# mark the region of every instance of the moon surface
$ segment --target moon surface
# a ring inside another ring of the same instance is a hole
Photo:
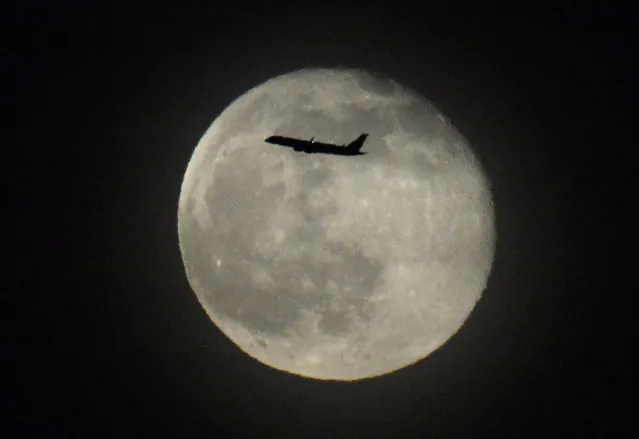
[[[270,79],[239,97],[219,115],[197,144],[184,175],[178,207],[179,242],[187,277],[202,306],[219,329],[245,353],[273,368],[317,379],[354,380],[378,376],[403,368],[429,355],[460,329],[484,291],[492,265],[496,238],[493,209],[488,181],[468,142],[436,107],[420,95],[393,80],[361,70],[343,69],[304,69]],[[281,135],[338,144],[349,143],[363,133],[369,133],[360,156],[306,154],[263,142],[270,135]]]

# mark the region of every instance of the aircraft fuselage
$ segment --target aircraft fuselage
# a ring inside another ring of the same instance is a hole
[[[329,154],[351,156],[366,154],[360,151],[361,148],[367,136],[368,135],[364,134],[350,144],[342,146],[331,144],[316,142],[311,139],[310,141],[281,136],[272,136],[265,139],[265,142],[278,145],[292,148],[296,151],[303,152],[309,154]]]

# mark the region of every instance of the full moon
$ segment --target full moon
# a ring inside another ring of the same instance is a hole
[[[496,237],[489,181],[467,141],[437,107],[416,92],[391,79],[361,70],[312,68],[278,76],[246,92],[229,105],[209,127],[194,150],[183,179],[178,208],[179,243],[188,281],[213,323],[244,352],[269,367],[295,374],[323,380],[356,380],[390,373],[426,358],[459,330],[483,293],[492,266]],[[311,154],[264,142],[267,137],[277,135],[340,145],[349,143],[365,132],[368,136],[358,156]]]

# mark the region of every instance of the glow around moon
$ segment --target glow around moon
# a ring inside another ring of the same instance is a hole
[[[492,266],[495,238],[493,210],[487,180],[466,141],[437,108],[416,93],[391,80],[356,70],[306,69],[272,79],[239,97],[216,119],[195,148],[184,177],[178,208],[179,241],[188,280],[211,319],[239,348],[262,363],[284,371],[320,379],[355,380],[392,372],[426,357],[457,332],[481,296]],[[351,157],[307,154],[265,143],[266,136],[281,135],[338,144],[349,143],[362,133],[370,134],[362,149],[367,155]]]

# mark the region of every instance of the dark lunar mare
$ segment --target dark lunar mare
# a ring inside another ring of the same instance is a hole
[[[180,235],[189,278],[196,278],[200,286],[196,289],[201,301],[211,307],[214,314],[222,318],[235,320],[254,333],[284,334],[300,319],[302,310],[316,310],[321,316],[318,326],[322,332],[335,336],[348,332],[355,318],[371,320],[372,308],[367,301],[380,281],[381,264],[364,256],[360,248],[327,241],[321,219],[337,213],[335,202],[324,208],[312,207],[305,197],[311,189],[332,179],[332,171],[327,168],[310,169],[302,173],[300,195],[292,206],[298,211],[301,222],[294,235],[287,237],[310,249],[318,246],[342,259],[336,262],[318,262],[308,253],[303,253],[299,260],[289,261],[263,255],[257,252],[255,244],[258,233],[268,227],[268,220],[284,197],[285,188],[282,183],[269,188],[264,186],[261,174],[254,169],[254,162],[240,159],[242,152],[227,158],[227,164],[217,167],[214,183],[205,195],[214,227],[207,230],[200,229],[192,214],[183,215],[186,220],[181,225]],[[266,269],[273,279],[273,285],[257,285],[251,281],[252,270]],[[335,282],[339,291],[336,295],[328,295],[327,286],[330,281]],[[315,286],[303,290],[302,278],[310,279]],[[219,268],[215,263],[218,258],[223,262]],[[338,309],[331,309],[331,301]]]

